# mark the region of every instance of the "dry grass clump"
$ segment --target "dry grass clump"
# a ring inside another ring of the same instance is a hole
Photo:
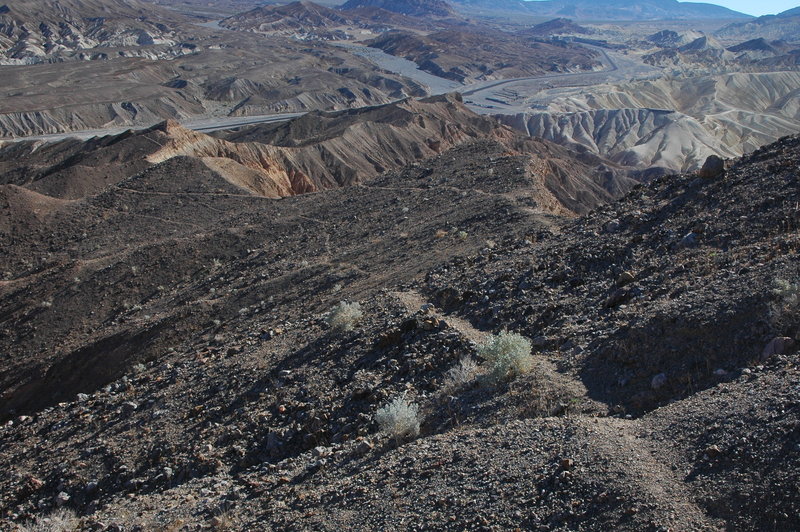
[[[34,522],[19,526],[19,532],[71,532],[78,529],[79,521],[74,512],[66,509],[59,509],[45,516],[38,517]]]
[[[473,381],[478,372],[478,366],[475,360],[470,357],[462,357],[457,364],[446,372],[445,379],[443,386],[446,393],[451,393],[463,387]]]

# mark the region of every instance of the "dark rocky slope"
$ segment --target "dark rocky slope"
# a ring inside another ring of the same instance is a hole
[[[1,503],[7,526],[61,506],[78,512],[74,525],[89,529],[153,530],[158,528],[487,530],[496,529],[796,529],[800,503],[795,489],[800,462],[800,375],[796,353],[789,348],[762,358],[763,347],[775,337],[797,337],[798,223],[800,136],[782,140],[730,165],[725,174],[666,176],[574,221],[550,215],[524,160],[495,143],[465,145],[422,164],[376,178],[364,185],[276,201],[198,190],[201,171],[174,159],[162,178],[148,172],[91,200],[105,210],[86,222],[87,229],[116,221],[128,229],[42,245],[84,250],[81,260],[32,269],[3,283],[1,317],[5,337],[35,334],[43,350],[53,347],[50,326],[72,318],[71,329],[103,327],[126,341],[103,340],[50,368],[48,397],[35,396],[0,429]],[[443,387],[447,371],[487,333],[513,329],[535,340],[536,352],[532,373],[493,385],[477,380],[451,390]],[[420,404],[421,437],[401,445],[376,433],[374,410],[400,393]],[[335,335],[325,324],[325,313],[339,300],[360,301],[365,315],[353,331]],[[147,240],[128,255],[102,256],[110,238],[130,239],[146,233]],[[117,294],[128,294],[131,306],[110,312]],[[85,307],[61,307],[63,299],[80,294]],[[25,325],[41,313],[49,317],[33,330]],[[107,316],[93,325],[91,313]]]

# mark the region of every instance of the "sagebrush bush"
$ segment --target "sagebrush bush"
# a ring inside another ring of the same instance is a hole
[[[374,416],[381,430],[382,431],[398,440],[402,438],[417,436],[420,428],[419,417],[419,413],[417,405],[408,402],[404,397],[400,396],[378,410]]]
[[[773,284],[773,295],[777,298],[780,305],[784,307],[791,308],[797,307],[800,300],[800,286],[783,279],[776,279]]]
[[[328,325],[335,331],[340,332],[353,330],[357,322],[363,317],[363,313],[358,302],[352,303],[347,303],[343,301],[332,309],[328,318]]]
[[[456,390],[469,383],[475,378],[478,368],[476,361],[470,357],[462,357],[456,365],[448,370],[445,375],[444,387],[445,391],[449,393]]]
[[[497,335],[492,335],[482,344],[478,347],[477,354],[489,364],[489,377],[494,380],[501,380],[507,377],[529,373],[533,365],[533,358],[531,354],[532,346],[530,340],[517,333],[503,331]]]

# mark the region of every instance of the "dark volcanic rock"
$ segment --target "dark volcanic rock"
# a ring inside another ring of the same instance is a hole
[[[0,188],[0,245],[3,249],[0,300],[4,409],[15,396],[34,398],[6,411],[0,433],[0,516],[6,529],[27,521],[61,518],[77,529],[136,530],[219,527],[238,529],[378,530],[557,529],[584,530],[792,530],[800,513],[799,366],[790,341],[798,340],[800,137],[783,139],[731,164],[724,179],[700,179],[695,175],[663,176],[577,218],[557,198],[592,190],[586,180],[541,178],[552,158],[565,153],[541,143],[542,153],[521,153],[487,140],[471,142],[351,187],[277,200],[215,189],[183,158],[115,184],[84,200],[58,200],[9,183]],[[514,378],[492,379],[476,345],[505,329],[536,340],[530,371]],[[374,412],[399,396],[419,407],[420,437],[396,440],[379,432]],[[341,301],[359,302],[363,313],[351,331],[331,332],[326,314]],[[686,234],[696,235],[692,246],[680,244]]]

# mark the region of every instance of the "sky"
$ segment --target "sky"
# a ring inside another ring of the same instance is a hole
[[[800,6],[800,0],[762,0],[755,2],[752,0],[695,0],[720,5],[744,13],[757,16],[768,14],[776,14],[789,9]]]

